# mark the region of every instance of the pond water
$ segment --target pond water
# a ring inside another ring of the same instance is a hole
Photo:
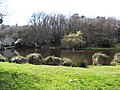
[[[120,52],[120,51],[108,50],[110,51],[103,51],[89,50],[73,50],[75,51],[69,50],[48,50],[34,49],[22,48],[18,48],[20,49],[9,49],[2,51],[0,51],[0,55],[1,54],[9,58],[11,58],[11,57],[16,55],[18,54],[24,56],[25,56],[31,53],[40,53],[44,58],[50,55],[53,55],[59,57],[63,57],[61,58],[65,57],[69,58],[73,61],[74,65],[76,65],[81,64],[79,63],[83,61],[88,62],[88,64],[92,64],[92,59],[91,59],[93,54],[97,52],[101,52],[106,54],[110,56],[110,60],[112,60],[114,56],[115,53]]]

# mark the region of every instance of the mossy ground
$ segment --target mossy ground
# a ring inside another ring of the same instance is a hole
[[[89,68],[72,67],[58,66],[39,65],[25,64],[19,64],[4,62],[0,62],[0,90],[119,90],[120,88],[120,66],[94,66],[96,67],[89,66]]]

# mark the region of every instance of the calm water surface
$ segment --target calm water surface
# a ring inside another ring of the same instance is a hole
[[[35,53],[40,53],[44,58],[50,55],[53,55],[59,57],[63,57],[61,58],[65,57],[69,58],[73,61],[74,65],[78,65],[79,63],[83,61],[87,61],[89,63],[87,64],[92,64],[92,59],[91,59],[93,54],[97,52],[101,52],[106,54],[110,56],[110,60],[112,60],[114,56],[115,53],[120,52],[120,51],[113,51],[115,50],[107,51],[98,51],[94,50],[96,51],[92,50],[74,50],[76,51],[68,50],[48,50],[34,49],[20,48],[18,49],[10,49],[2,51],[0,51],[0,55],[1,54],[9,58],[11,58],[11,57],[16,55],[17,54],[24,56],[28,55],[26,54]]]

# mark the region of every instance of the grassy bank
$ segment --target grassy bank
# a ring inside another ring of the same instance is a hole
[[[96,47],[90,47],[82,48],[80,49],[87,50],[120,50],[120,43],[118,43],[114,45],[113,46],[108,48]]]
[[[83,48],[83,50],[120,50],[120,49],[114,48],[106,48],[94,47],[90,47],[86,48]]]
[[[98,66],[94,67],[90,66],[89,68],[87,68],[71,67],[57,66],[38,65],[24,64],[4,63],[1,63],[0,61],[0,90],[119,90],[120,86],[120,66]]]

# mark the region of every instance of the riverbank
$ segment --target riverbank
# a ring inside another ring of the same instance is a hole
[[[94,47],[90,47],[86,48],[80,48],[83,50],[104,50],[102,51],[107,50],[120,50],[120,48],[106,48]]]
[[[5,90],[14,90],[12,89],[21,90],[60,90],[78,90],[76,89],[85,90],[119,90],[120,85],[119,80],[120,82],[120,66],[97,66],[95,67],[89,66],[89,68],[71,67],[57,66],[39,65],[23,64],[5,63],[0,62],[0,89]]]
[[[90,47],[82,48],[80,49],[87,50],[120,50],[120,43],[114,45],[113,46],[108,48],[96,47]]]
[[[71,49],[72,51],[75,50],[120,50],[120,44],[117,44],[112,47],[108,48],[94,47],[88,47],[76,49]],[[69,49],[64,49],[60,47],[48,47],[46,48],[42,47],[44,48],[36,47],[30,47],[28,46],[24,47],[26,46],[21,47],[11,46],[7,46],[9,47],[4,47],[0,49],[3,50],[10,49],[23,48],[29,48],[33,49],[31,48],[38,49],[45,49],[58,50],[67,50]]]

